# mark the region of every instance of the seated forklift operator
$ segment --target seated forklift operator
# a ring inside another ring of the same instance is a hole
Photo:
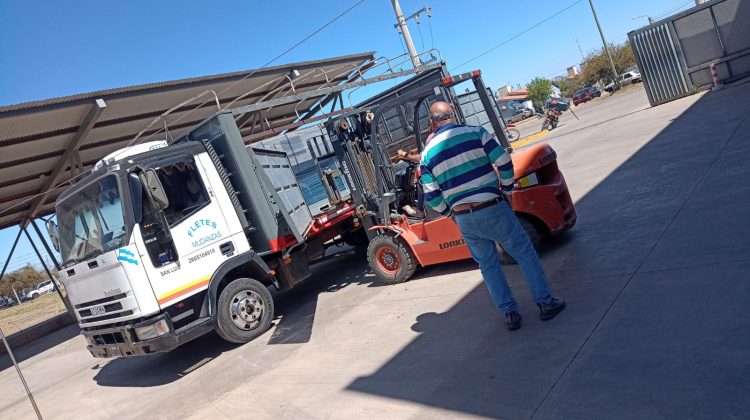
[[[452,217],[458,226],[473,259],[477,262],[493,302],[505,316],[505,324],[510,331],[521,327],[521,317],[518,305],[503,273],[496,245],[496,241],[517,261],[532,293],[534,303],[539,307],[541,320],[552,319],[565,308],[565,301],[552,295],[541,262],[528,236],[520,224],[510,205],[512,191],[514,183],[514,171],[510,155],[493,136],[481,127],[461,125],[456,124],[451,107],[447,102],[436,102],[429,108],[429,125],[434,134],[422,153],[420,169],[425,202],[429,206],[444,215]]]

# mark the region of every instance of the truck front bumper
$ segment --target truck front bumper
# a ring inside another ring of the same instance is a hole
[[[139,356],[160,352],[167,352],[209,331],[213,328],[210,318],[201,319],[175,331],[171,321],[165,313],[139,322],[113,327],[98,328],[89,330],[83,330],[82,334],[87,341],[87,348],[94,358],[105,358]],[[136,328],[152,325],[165,319],[169,327],[168,332],[154,338],[141,341],[136,333]]]

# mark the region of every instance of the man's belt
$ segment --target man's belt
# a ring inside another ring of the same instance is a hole
[[[468,208],[457,210],[453,210],[453,214],[466,214],[485,208],[498,204],[503,201],[503,198],[499,197],[491,200],[478,203],[469,203],[472,205]]]

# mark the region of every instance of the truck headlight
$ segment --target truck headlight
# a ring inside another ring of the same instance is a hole
[[[148,325],[135,328],[135,332],[139,340],[148,340],[156,338],[169,332],[169,326],[166,320],[163,319],[155,323]]]
[[[516,180],[515,185],[514,183],[514,188],[519,189],[527,188],[533,186],[538,185],[539,181],[538,177],[536,173],[532,173],[522,178]]]

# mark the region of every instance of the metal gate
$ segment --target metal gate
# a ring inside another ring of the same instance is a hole
[[[691,94],[696,88],[712,84],[710,65],[715,63],[719,79],[723,82],[730,82],[750,75],[750,10],[750,2],[739,0],[715,0],[692,8],[650,25],[631,32],[628,35],[651,105],[658,105]]]

